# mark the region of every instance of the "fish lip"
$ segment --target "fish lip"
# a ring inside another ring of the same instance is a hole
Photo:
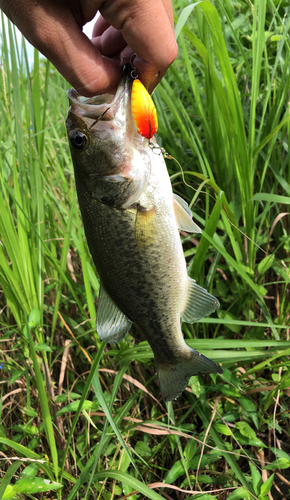
[[[100,120],[108,121],[116,119],[118,113],[130,115],[131,113],[131,95],[133,78],[131,74],[132,70],[131,66],[127,65],[123,69],[123,73],[115,95],[109,94],[97,95],[89,98],[82,96],[73,88],[67,91],[67,95],[70,105],[70,111],[83,118],[87,118],[99,121]]]

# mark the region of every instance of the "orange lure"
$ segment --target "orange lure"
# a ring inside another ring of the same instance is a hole
[[[156,108],[150,95],[144,86],[139,79],[135,79],[133,82],[131,98],[131,106],[133,118],[139,134],[147,139],[151,139],[157,131],[158,127],[158,124]]]

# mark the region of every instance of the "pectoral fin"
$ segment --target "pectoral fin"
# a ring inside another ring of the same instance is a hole
[[[115,174],[117,175],[98,176],[98,182],[94,184],[92,195],[94,198],[107,205],[116,208],[128,209],[132,205],[136,204],[147,185],[148,178],[147,174],[142,177],[138,178],[121,174]],[[92,180],[89,178],[88,183]]]
[[[220,305],[218,300],[213,296],[205,289],[196,284],[194,280],[188,277],[189,283],[189,288],[188,299],[184,310],[182,314],[182,321],[189,323],[193,323],[202,318],[212,313],[219,308]]]
[[[173,194],[173,202],[174,210],[177,221],[178,227],[183,230],[189,233],[201,233],[201,229],[195,223],[192,219],[192,215],[188,205],[179,195]]]
[[[121,341],[129,330],[132,324],[131,320],[122,312],[108,294],[101,284],[97,312],[96,328],[100,339],[109,342],[115,343]]]

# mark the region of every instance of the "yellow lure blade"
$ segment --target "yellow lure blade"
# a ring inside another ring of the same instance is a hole
[[[147,139],[151,139],[157,131],[158,127],[158,124],[156,108],[150,95],[144,86],[139,79],[135,79],[133,82],[131,98],[131,106],[133,118],[137,129],[139,134]]]

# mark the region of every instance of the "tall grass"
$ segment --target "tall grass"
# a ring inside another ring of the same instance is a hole
[[[289,415],[289,294],[288,290],[290,173],[289,168],[289,6],[256,0],[254,4],[221,0],[191,4],[176,2],[176,33],[180,49],[178,58],[154,93],[159,119],[160,144],[182,165],[183,174],[175,161],[167,160],[174,190],[187,199],[203,233],[199,241],[191,236],[182,236],[189,274],[218,297],[222,305],[216,317],[205,318],[194,326],[182,324],[188,344],[224,366],[223,376],[192,377],[188,388],[175,403],[162,403],[150,348],[133,326],[134,341],[130,333],[120,345],[105,347],[95,332],[95,305],[100,285],[86,243],[79,213],[65,128],[67,84],[35,50],[33,68],[30,72],[25,44],[17,45],[14,26],[2,24],[0,99],[1,128],[0,183],[0,265],[1,355],[0,498],[45,498],[54,496],[60,499],[166,498],[241,499],[256,498],[263,500],[288,496],[290,456],[288,441]]]

